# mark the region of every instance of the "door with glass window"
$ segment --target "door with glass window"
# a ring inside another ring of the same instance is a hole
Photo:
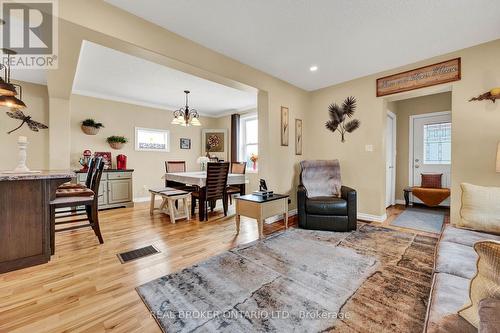
[[[447,112],[433,115],[422,115],[412,117],[413,125],[413,149],[412,172],[411,171],[412,180],[410,183],[414,186],[420,186],[421,182],[421,174],[430,173],[442,173],[442,187],[450,188],[451,182],[451,113]],[[441,204],[444,205],[449,205],[449,198]],[[413,202],[421,203],[421,201],[414,197]]]

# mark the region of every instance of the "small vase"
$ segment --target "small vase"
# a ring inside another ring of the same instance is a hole
[[[253,167],[252,165],[254,172],[256,170],[257,166],[257,162],[255,162],[257,161],[253,162]]]

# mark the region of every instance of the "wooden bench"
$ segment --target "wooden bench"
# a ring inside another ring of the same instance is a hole
[[[188,205],[189,200],[192,195],[188,192],[172,188],[166,187],[167,188],[154,189],[150,189],[149,191],[151,195],[150,210],[150,215],[153,215],[154,211],[157,210],[162,213],[169,215],[171,222],[174,223],[180,219],[190,219],[190,211]],[[159,207],[155,207],[155,200],[157,195],[161,197],[162,201]],[[178,201],[182,201],[182,208],[183,212],[179,211],[175,204]]]

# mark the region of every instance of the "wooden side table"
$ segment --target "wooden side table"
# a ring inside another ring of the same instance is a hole
[[[410,202],[409,201],[409,196],[412,191],[412,187],[407,187],[403,190],[404,192],[405,206],[408,207]]]
[[[190,211],[188,206],[188,202],[191,195],[190,193],[185,191],[167,187],[162,189],[150,189],[149,191],[151,195],[150,210],[150,215],[152,215],[156,209],[157,210],[165,214],[169,215],[171,222],[175,224],[176,220],[186,218],[188,221],[190,218]],[[158,208],[155,207],[155,198],[157,194],[162,198],[162,202]],[[179,200],[179,201],[183,201],[182,207],[183,211],[182,214],[175,206],[175,202]]]
[[[256,219],[258,226],[259,238],[263,238],[263,225],[265,219],[274,216],[284,214],[285,228],[288,228],[288,195],[273,194],[273,196],[265,197],[250,194],[248,195],[240,196],[235,198],[236,204],[236,224],[237,234],[240,230],[240,215]]]

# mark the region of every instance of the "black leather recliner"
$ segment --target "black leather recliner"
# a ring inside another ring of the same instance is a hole
[[[301,161],[301,169],[300,183],[297,194],[299,223],[299,227],[307,229],[325,230],[332,231],[347,231],[356,230],[357,224],[357,195],[354,189],[340,185],[340,167],[337,159],[332,161]],[[336,192],[340,192],[340,196],[335,196]]]

